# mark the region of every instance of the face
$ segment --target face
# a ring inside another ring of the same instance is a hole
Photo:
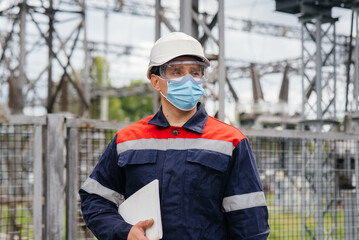
[[[178,57],[169,61],[169,67],[164,68],[164,72],[166,76],[169,80],[181,77],[187,74],[191,74],[194,77],[198,78],[202,77],[202,74],[201,67],[197,65],[193,64],[181,64],[181,66],[171,65],[171,63],[173,63],[177,61],[196,61],[196,59],[191,57]],[[151,76],[151,80],[152,84],[157,91],[161,91],[163,95],[167,96],[167,81],[162,78],[162,77],[152,74]]]

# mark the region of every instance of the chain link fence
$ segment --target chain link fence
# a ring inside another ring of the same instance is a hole
[[[110,140],[115,136],[116,132],[115,130],[107,129],[100,129],[81,128],[79,131],[79,175],[78,190],[91,173]],[[86,226],[81,214],[80,207],[80,200],[78,197],[78,234],[77,239],[95,239],[92,234]]]
[[[40,134],[41,126],[45,123],[44,118],[32,119],[25,117],[19,122],[19,117],[11,118],[9,123],[1,123],[0,126],[0,240],[25,239],[35,239],[39,236],[38,233],[41,229],[41,223],[39,223],[39,216],[43,203],[41,195],[41,187],[35,186],[35,181],[43,183],[42,175],[36,174],[41,166],[38,161],[41,157],[38,150],[41,143],[42,139]]]
[[[318,134],[305,132],[294,134],[289,132],[283,133],[276,137],[262,136],[260,132],[253,132],[252,136],[249,136],[261,176],[269,208],[271,233],[269,239],[358,239],[358,196],[357,192],[358,178],[358,140],[357,136],[341,134]]]
[[[78,193],[79,188],[92,171],[106,147],[117,131],[129,124],[81,119],[72,119],[59,115],[50,115],[43,118],[14,118],[0,124],[0,223],[0,240],[31,239],[96,239],[87,228],[82,218]],[[359,181],[359,164],[358,159],[359,135],[339,133],[319,133],[292,131],[265,131],[243,130],[250,140],[260,174],[267,200],[271,233],[268,239],[333,239],[358,240],[358,214],[359,198],[357,188]]]
[[[9,239],[32,239],[33,235],[32,222],[31,222],[33,211],[32,206],[33,190],[32,186],[33,182],[33,140],[33,126],[20,125],[0,125],[0,154],[1,158],[0,167],[1,168],[0,175],[0,204],[1,208],[0,219],[0,238],[5,238],[5,233],[7,234]]]

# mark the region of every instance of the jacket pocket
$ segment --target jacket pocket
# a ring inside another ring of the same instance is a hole
[[[189,149],[186,161],[185,176],[185,192],[188,193],[199,196],[218,198],[223,191],[223,187],[225,179],[225,174],[227,170],[230,158],[229,156],[219,153],[211,151],[205,150],[201,150]]]
[[[148,183],[156,178],[156,174],[157,150],[130,150],[120,154],[118,158],[118,164],[124,171],[126,185],[126,197],[130,196],[136,191]]]

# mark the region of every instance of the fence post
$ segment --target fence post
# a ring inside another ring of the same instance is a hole
[[[42,132],[42,125],[34,125],[34,146],[33,150],[34,158],[34,186],[33,209],[33,215],[34,235],[34,239],[39,239],[39,240],[43,239],[42,236],[42,216],[43,212],[42,208],[43,200],[43,166],[42,162],[43,160],[42,155],[43,151]]]
[[[63,239],[64,233],[64,179],[63,175],[64,167],[64,118],[62,115],[54,114],[49,114],[47,118],[47,134],[46,155],[46,159],[45,163],[46,167],[46,182],[45,195],[46,195],[45,212],[46,219],[45,224],[45,239]]]
[[[358,150],[359,146],[359,141],[355,141],[354,146],[355,146],[354,151],[355,169],[355,189],[356,205],[356,209],[358,212],[357,208],[359,207],[359,154]],[[358,231],[359,233],[358,226],[358,220],[356,216],[355,221],[355,235],[358,236]]]
[[[78,153],[79,155],[78,146],[78,129],[74,127],[70,127],[72,128],[68,128],[67,155],[66,183],[66,240],[77,240],[77,216],[78,208],[77,210],[78,182]]]

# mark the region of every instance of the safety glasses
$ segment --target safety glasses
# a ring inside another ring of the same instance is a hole
[[[160,68],[160,76],[165,80],[170,83],[180,83],[186,80],[184,77],[185,75],[189,74],[193,77],[193,81],[198,84],[199,84],[203,83],[207,81],[207,66],[205,63],[197,61],[174,61],[162,65]]]

